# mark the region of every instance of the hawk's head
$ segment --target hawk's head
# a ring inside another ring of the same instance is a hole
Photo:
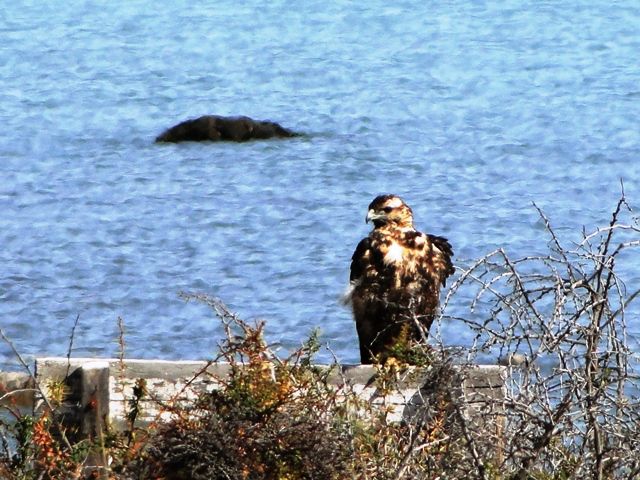
[[[386,225],[392,225],[401,228],[413,227],[413,218],[411,208],[398,196],[390,194],[377,196],[370,204],[368,208],[368,212],[366,218],[366,222],[372,221],[376,228]]]

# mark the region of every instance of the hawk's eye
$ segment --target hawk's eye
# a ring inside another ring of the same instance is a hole
[[[385,213],[390,213],[393,209],[392,207],[388,206],[386,207],[384,207],[383,210]]]

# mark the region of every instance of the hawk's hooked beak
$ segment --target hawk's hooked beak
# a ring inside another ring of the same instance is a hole
[[[375,221],[376,220],[385,218],[384,214],[377,213],[374,209],[370,209],[367,213],[366,217],[365,222],[368,223],[371,221]]]

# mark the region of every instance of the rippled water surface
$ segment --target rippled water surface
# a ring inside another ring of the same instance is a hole
[[[220,298],[245,319],[265,318],[270,339],[292,349],[317,325],[341,361],[357,362],[356,335],[350,312],[337,301],[347,283],[350,257],[357,241],[369,231],[363,220],[370,200],[382,191],[400,194],[413,206],[418,228],[450,238],[459,260],[476,258],[500,246],[515,256],[544,252],[547,240],[532,201],[543,209],[561,234],[576,240],[583,225],[590,229],[607,222],[623,181],[630,204],[640,205],[640,5],[633,1],[506,2],[295,2],[149,2],[18,2],[5,4],[0,14],[0,326],[23,354],[66,354],[71,327],[79,314],[74,355],[113,355],[117,350],[117,317],[125,320],[127,356],[151,358],[202,358],[210,356],[222,331],[206,307],[179,299],[178,291],[206,293]],[[309,135],[300,138],[233,144],[153,144],[153,139],[161,130],[183,119],[208,113],[270,119]],[[636,255],[623,268],[628,284],[639,284]],[[455,324],[447,326],[445,341],[460,342],[468,333]],[[1,345],[0,355],[10,355],[8,345]]]

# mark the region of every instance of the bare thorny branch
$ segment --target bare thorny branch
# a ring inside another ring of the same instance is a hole
[[[626,287],[616,268],[620,253],[640,246],[640,229],[623,191],[607,226],[590,233],[583,232],[582,240],[567,247],[562,242],[544,213],[535,204],[549,237],[549,255],[511,259],[504,249],[498,249],[464,268],[445,298],[443,310],[463,287],[476,290],[469,306],[473,316],[455,315],[474,331],[476,336],[468,359],[482,352],[493,352],[505,358],[516,355],[525,359],[512,369],[505,406],[507,410],[506,449],[502,470],[512,472],[515,478],[530,478],[538,473],[552,471],[573,478],[630,478],[638,471],[637,446],[640,442],[640,420],[637,358],[628,346],[626,316],[631,304],[640,294],[640,288],[627,294]]]

